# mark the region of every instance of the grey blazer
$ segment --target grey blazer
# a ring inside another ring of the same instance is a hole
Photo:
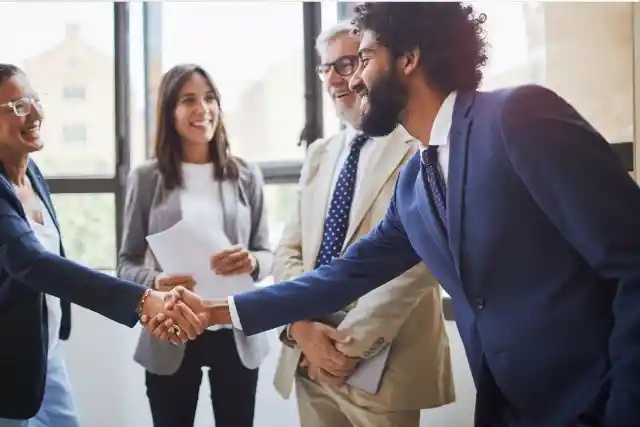
[[[151,160],[131,171],[129,175],[124,210],[122,244],[118,255],[117,276],[150,287],[161,270],[147,244],[146,237],[171,227],[181,219],[180,195],[178,190],[167,191],[155,160]],[[274,257],[269,247],[269,241],[266,211],[263,194],[263,179],[259,167],[239,161],[239,180],[220,181],[224,216],[223,228],[231,244],[242,244],[254,254],[259,265],[253,276],[256,282],[270,275]],[[184,345],[175,346],[170,343],[155,339],[143,328],[135,353],[134,359],[152,373],[163,375],[171,375],[177,371],[184,355]],[[249,337],[234,329],[237,347],[243,364],[250,369],[257,368],[269,351],[266,335],[262,334]]]

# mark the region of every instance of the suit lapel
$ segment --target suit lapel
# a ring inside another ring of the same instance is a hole
[[[438,213],[428,194],[425,186],[426,178],[424,175],[424,167],[420,167],[420,171],[417,175],[415,184],[414,185],[414,192],[420,214],[427,225],[430,233],[434,238],[434,240],[444,255],[450,257],[450,252],[444,231],[440,221]]]
[[[449,239],[449,243],[458,274],[462,277],[461,264],[461,254],[463,207],[465,189],[467,166],[468,141],[469,131],[472,121],[469,112],[473,102],[475,92],[460,92],[455,103],[450,134],[450,150],[447,201],[447,208]]]
[[[359,167],[364,167],[364,173],[365,179],[363,179],[353,201],[351,217],[343,247],[343,251],[355,235],[358,228],[384,185],[402,161],[411,147],[409,143],[412,139],[406,132],[402,132],[398,129],[387,137],[379,138],[369,142],[375,144],[374,151],[366,165],[359,164]]]
[[[322,240],[327,209],[331,196],[330,191],[336,169],[340,167],[338,162],[345,141],[346,133],[342,132],[322,148],[322,153],[318,153],[316,160],[307,171],[308,181],[304,184],[307,188],[303,192],[301,219],[309,234],[303,240],[303,244],[307,249],[303,255],[305,262],[305,269],[313,269]]]

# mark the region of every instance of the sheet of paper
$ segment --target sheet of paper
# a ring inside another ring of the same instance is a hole
[[[211,268],[210,261],[212,255],[231,246],[230,242],[222,230],[214,229],[206,229],[197,223],[181,220],[171,227],[154,235],[147,236],[147,241],[162,270],[168,274],[191,274],[196,282],[194,291],[204,299],[222,299],[237,293],[255,289],[254,280],[247,274],[226,277],[215,274]]]
[[[391,346],[386,344],[385,348],[381,349],[377,354],[370,358],[362,360],[355,372],[351,375],[347,381],[347,384],[371,394],[376,394],[378,391],[384,370],[385,369]]]

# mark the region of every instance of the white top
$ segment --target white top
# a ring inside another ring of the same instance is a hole
[[[444,101],[434,120],[430,136],[430,139],[426,145],[421,141],[420,149],[421,153],[425,150],[428,145],[438,146],[438,162],[446,184],[448,180],[450,143],[449,145],[450,130],[452,123],[454,106],[457,95],[457,92],[452,92]],[[229,297],[228,300],[230,315],[234,328],[242,330],[242,324],[233,297]],[[357,183],[361,168],[359,166],[358,171],[358,175],[356,179],[356,192],[357,190]],[[347,133],[346,141],[352,141],[353,135],[350,139]],[[363,153],[361,153],[360,162],[363,162]],[[364,150],[367,145],[372,146],[368,142],[362,149]],[[339,174],[339,167],[337,172]]]
[[[60,256],[60,236],[56,227],[44,203],[40,200],[41,207],[44,225],[34,221],[28,217],[28,221],[35,235],[43,247],[48,251]],[[48,354],[52,356],[54,346],[58,343],[62,317],[61,304],[60,299],[49,294],[45,294],[45,298],[48,316],[49,351]]]
[[[223,203],[220,185],[213,177],[213,163],[202,164],[182,163],[183,182],[184,186],[180,191],[180,204],[182,219],[186,221],[207,224],[202,228],[203,232],[209,231],[213,232],[215,227],[224,234],[224,225]],[[214,325],[208,328],[210,330],[217,330],[223,328],[231,329],[231,325]]]

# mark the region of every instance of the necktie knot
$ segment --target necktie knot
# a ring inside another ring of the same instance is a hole
[[[432,167],[437,167],[438,163],[438,146],[430,145],[422,152],[422,160],[425,166]]]
[[[369,138],[362,133],[358,133],[353,139],[351,143],[351,150],[354,151],[359,151],[367,140]]]

